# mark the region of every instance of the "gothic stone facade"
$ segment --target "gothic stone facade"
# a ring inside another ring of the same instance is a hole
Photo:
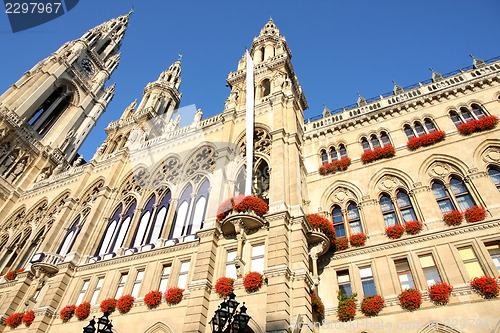
[[[468,282],[475,275],[499,276],[500,195],[499,190],[500,132],[498,128],[462,136],[456,125],[491,115],[500,116],[500,62],[474,59],[474,66],[444,77],[433,72],[433,79],[405,90],[396,84],[393,93],[370,101],[359,97],[357,106],[331,113],[326,107],[321,118],[304,122],[303,111],[309,107],[291,63],[292,53],[272,19],[264,27],[249,49],[255,62],[255,152],[253,192],[269,202],[269,212],[255,224],[253,228],[242,228],[243,216],[225,231],[215,219],[220,202],[243,191],[245,155],[245,86],[246,64],[243,56],[236,71],[227,76],[231,91],[222,113],[203,120],[201,109],[194,112],[192,125],[179,127],[179,117],[188,116],[179,110],[181,62],[176,62],[145,88],[142,100],[131,104],[106,130],[108,137],[87,164],[75,154],[114,95],[114,85],[103,87],[120,60],[118,51],[130,16],[125,15],[100,25],[65,45],[33,68],[0,97],[0,274],[25,267],[14,280],[0,279],[0,332],[11,330],[3,324],[9,315],[34,309],[36,316],[32,326],[16,328],[20,332],[79,332],[86,323],[73,318],[64,324],[58,314],[65,305],[92,302],[91,315],[100,316],[99,303],[106,298],[132,293],[137,298],[129,314],[111,314],[115,332],[210,332],[209,321],[221,300],[213,288],[218,277],[234,275],[237,300],[246,303],[251,318],[247,332],[324,332],[340,327],[336,315],[338,290],[357,293],[358,301],[372,292],[384,296],[386,305],[378,317],[369,318],[356,311],[359,327],[343,326],[347,332],[373,332],[377,323],[394,323],[387,332],[499,332],[497,299],[486,300],[474,293]],[[328,246],[327,240],[317,241],[304,215],[317,212],[334,221],[338,239],[363,231],[367,236],[366,245],[341,250]],[[157,309],[149,310],[143,300],[147,292],[177,286],[185,289],[183,301],[172,307],[163,302]],[[448,227],[443,221],[443,212],[452,209],[463,210],[474,204],[486,208],[485,220]],[[300,316],[305,324],[318,320],[312,311],[310,292],[315,289],[324,302],[329,327],[290,327]],[[386,226],[415,219],[424,223],[422,233],[393,240],[383,234]],[[454,287],[449,305],[436,307],[428,298],[427,285],[438,278]],[[422,308],[410,313],[400,307],[397,297],[409,285],[423,292]],[[446,132],[446,140],[410,151],[407,140],[437,130]],[[242,276],[249,271],[263,271],[267,281],[259,291],[249,294],[243,287]],[[363,164],[363,151],[387,145],[395,147],[395,156]],[[321,175],[318,166],[348,156],[352,160],[347,170]]]

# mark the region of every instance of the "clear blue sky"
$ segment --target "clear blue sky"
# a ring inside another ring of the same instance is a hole
[[[123,42],[121,62],[108,84],[118,82],[115,97],[80,151],[88,161],[106,136],[104,129],[110,121],[118,119],[124,108],[136,98],[140,99],[146,84],[157,79],[158,75],[183,53],[181,90],[183,94],[181,105],[195,104],[203,110],[204,118],[222,112],[229,90],[225,85],[228,72],[235,70],[246,46],[250,46],[254,38],[271,15],[281,32],[286,37],[293,54],[292,62],[311,108],[304,114],[309,118],[322,112],[324,102],[331,110],[357,102],[357,90],[367,99],[392,90],[392,79],[403,87],[430,78],[429,66],[443,74],[472,64],[469,52],[484,60],[500,56],[499,29],[500,0],[452,1],[289,1],[182,1],[82,0],[75,8],[60,18],[23,32],[12,34],[5,12],[0,13],[0,37],[3,47],[0,57],[0,92],[4,91],[36,63],[49,55],[65,42],[79,37],[87,30],[111,18],[127,13],[131,7],[136,6]]]

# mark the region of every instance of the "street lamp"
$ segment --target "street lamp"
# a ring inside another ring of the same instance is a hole
[[[112,333],[112,329],[113,325],[112,324],[108,317],[110,313],[105,311],[102,317],[98,319],[97,325],[97,332],[96,331],[96,329],[95,324],[96,326],[95,316],[94,318],[90,320],[89,325],[83,328],[83,332],[86,333],[108,333]]]
[[[246,313],[247,308],[244,304],[241,306],[239,312],[235,311],[240,303],[235,300],[235,294],[231,293],[228,300],[224,300],[219,306],[210,322],[211,327],[213,333],[243,333],[245,330],[251,317]]]

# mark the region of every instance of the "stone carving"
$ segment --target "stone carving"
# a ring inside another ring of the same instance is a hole
[[[500,149],[497,147],[490,147],[484,152],[483,156],[483,160],[486,162],[499,162],[500,160]]]
[[[74,162],[72,166],[72,167],[76,167],[80,166],[83,162],[83,157],[84,159],[83,155],[80,155]]]
[[[8,178],[9,182],[10,180],[11,182],[15,180],[21,175],[24,170],[26,166],[26,160],[22,160],[18,163],[17,163],[13,170],[10,174]]]
[[[187,179],[199,171],[203,171],[212,172],[214,168],[215,164],[214,156],[216,152],[210,146],[206,146],[201,148],[194,154],[190,158],[187,162],[187,168],[185,174]]]
[[[8,168],[12,166],[16,158],[15,154],[13,152],[6,157],[0,166],[0,175],[3,175]]]
[[[35,182],[40,182],[48,178],[49,178],[50,174],[50,168],[46,168],[41,171],[41,172],[38,176]]]
[[[271,151],[271,137],[269,133],[265,130],[261,128],[256,128],[254,132],[254,151],[262,153],[269,156]],[[239,145],[242,152],[243,156],[246,156],[246,139],[247,138],[243,137]]]
[[[439,179],[445,180],[450,173],[454,171],[457,172],[457,170],[448,164],[446,163],[438,162],[434,162],[430,167],[428,171],[428,175],[432,178],[441,178]]]
[[[279,73],[277,73],[273,78],[273,87],[278,89],[282,89],[284,85],[285,81],[285,77],[283,74]]]
[[[192,125],[194,127],[198,127],[200,124],[203,114],[203,113],[200,107],[196,112],[194,118]]]
[[[3,144],[5,145],[0,145],[0,159],[7,154],[9,149],[8,150],[9,146],[8,144]]]
[[[166,127],[166,132],[171,132],[176,130],[180,127],[180,123],[181,117],[179,113],[173,120],[171,118],[170,120]]]
[[[62,163],[58,165],[57,166],[54,170],[52,176],[56,176],[56,175],[60,174],[65,171],[65,168]]]

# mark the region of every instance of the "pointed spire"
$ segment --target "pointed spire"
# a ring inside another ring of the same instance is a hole
[[[132,7],[127,15],[129,18],[131,14],[134,13],[134,6],[132,6]]]
[[[474,57],[472,53],[468,55],[473,58],[473,68],[475,68],[475,69],[486,65],[486,62],[484,60],[480,59]]]
[[[403,87],[399,85],[393,80],[392,81],[394,85],[393,91],[394,95],[400,94],[400,93],[404,92],[404,91]]]
[[[137,99],[135,99],[124,111],[120,119],[124,119],[129,117],[132,113],[133,114],[136,108],[137,104]]]
[[[432,67],[428,68],[432,71],[432,81],[435,82],[439,81],[443,79],[443,75],[434,71]]]
[[[271,16],[268,22],[267,22],[265,26],[261,29],[260,36],[268,34],[281,36],[280,35],[280,32],[273,20]]]
[[[358,98],[357,103],[358,107],[359,107],[363,106],[367,104],[367,100],[360,95],[359,91],[356,93],[358,94]]]
[[[322,104],[324,105],[323,114],[322,112],[324,118],[325,117],[331,116],[331,110],[328,109],[326,105],[326,103]]]

